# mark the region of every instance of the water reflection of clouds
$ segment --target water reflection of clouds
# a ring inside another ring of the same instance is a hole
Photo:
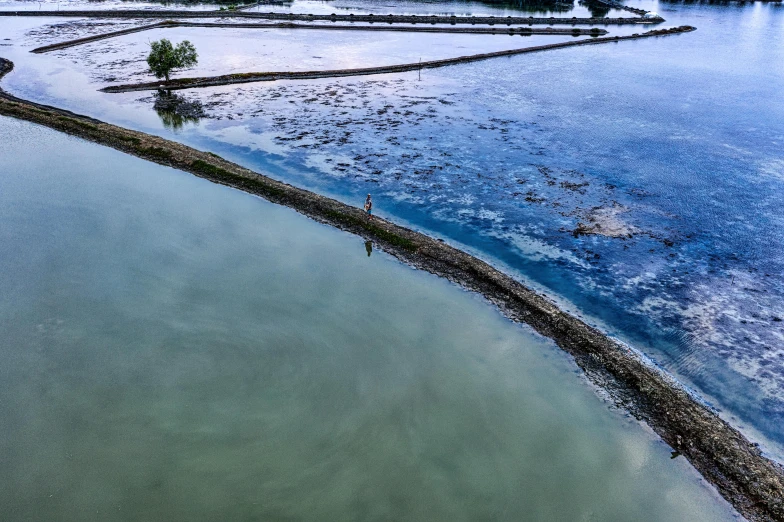
[[[570,252],[555,245],[545,240],[537,238],[521,230],[517,233],[506,233],[495,231],[489,233],[488,235],[501,239],[510,244],[521,255],[532,261],[555,260],[564,260],[575,266],[585,269],[590,268],[590,265]]]
[[[281,156],[285,156],[290,152],[291,148],[275,140],[277,133],[273,131],[256,131],[246,124],[238,124],[222,125],[216,121],[204,126],[204,129],[201,133],[208,136],[217,141],[239,147],[256,151],[263,151],[266,153]]]

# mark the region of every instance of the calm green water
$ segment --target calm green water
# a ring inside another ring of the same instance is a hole
[[[733,519],[730,509],[681,457],[671,461],[668,447],[645,428],[607,407],[586,383],[569,359],[550,343],[507,321],[481,299],[374,251],[370,257],[362,241],[245,194],[26,123],[0,118],[0,518],[4,521],[223,520],[491,520],[712,521]]]

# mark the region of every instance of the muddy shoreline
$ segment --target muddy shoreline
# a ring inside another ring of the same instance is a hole
[[[55,108],[22,100],[0,91],[0,114],[33,122],[161,164],[189,172],[211,181],[258,195],[274,203],[285,205],[315,220],[358,235],[404,262],[448,279],[484,296],[512,320],[529,325],[541,334],[551,338],[563,349],[571,354],[593,382],[607,390],[616,402],[650,425],[666,442],[689,460],[741,514],[753,521],[784,521],[784,468],[764,457],[758,448],[665,373],[648,362],[646,358],[557,307],[554,303],[482,261],[442,242],[379,218],[369,221],[362,210],[323,196],[269,178],[213,155],[162,138],[112,125]],[[0,79],[13,68],[11,62],[0,58]]]
[[[599,17],[585,18],[500,17],[488,16],[479,17],[463,16],[379,15],[340,15],[334,14],[328,15],[248,12],[242,11],[207,11],[143,10],[64,10],[62,11],[0,11],[0,16],[16,16],[25,17],[30,16],[127,19],[152,18],[164,19],[177,18],[247,18],[268,20],[342,22],[357,22],[390,24],[399,23],[412,24],[527,25],[650,25],[665,22],[663,18],[643,18],[639,17],[617,18],[603,18]]]
[[[234,84],[281,80],[293,80],[316,79],[397,73],[437,68],[498,58],[585,45],[591,45],[686,33],[696,30],[691,26],[682,26],[675,28],[648,31],[644,33],[626,36],[604,37],[565,42],[487,53],[445,59],[414,63],[355,69],[308,71],[258,72],[238,73],[208,77],[180,78],[167,81],[162,80],[132,84],[114,85],[102,88],[101,92],[114,93],[159,89],[174,90],[220,86]]]
[[[354,31],[439,33],[464,34],[529,35],[553,35],[598,36],[607,34],[607,30],[599,29],[579,29],[551,28],[537,29],[527,28],[459,27],[410,27],[388,26],[352,25],[327,25],[284,23],[266,24],[232,23],[199,23],[168,20],[162,22],[60,42],[32,49],[31,53],[41,53],[68,48],[93,42],[139,32],[156,29],[184,27],[247,29],[300,29]]]

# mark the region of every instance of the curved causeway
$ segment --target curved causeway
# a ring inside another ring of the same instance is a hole
[[[208,153],[165,139],[17,98],[0,90],[0,114],[33,122],[225,185],[258,195],[274,203],[290,207],[311,218],[373,241],[379,247],[406,263],[446,278],[486,297],[512,320],[529,325],[542,335],[552,338],[564,350],[571,354],[593,382],[605,389],[637,417],[646,421],[667,443],[690,461],[738,511],[752,521],[784,520],[784,469],[762,455],[758,448],[671,377],[635,351],[560,309],[551,301],[479,259],[442,242],[379,218],[369,221],[362,210],[321,195],[280,182]],[[0,58],[0,78],[13,69],[13,63]]]

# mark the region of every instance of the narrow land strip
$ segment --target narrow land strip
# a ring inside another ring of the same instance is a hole
[[[614,0],[588,0],[587,4],[594,3],[607,8],[623,10],[642,16],[646,14],[645,10],[624,5]]]
[[[528,324],[541,334],[551,338],[563,349],[572,355],[592,381],[605,388],[618,403],[649,424],[665,441],[688,459],[738,511],[752,521],[784,521],[784,469],[762,455],[758,448],[670,377],[634,351],[560,309],[552,302],[481,260],[442,242],[379,218],[369,220],[361,210],[330,198],[280,182],[213,155],[155,136],[105,123],[53,107],[27,102],[0,90],[0,114],[33,122],[137,156],[156,163],[173,167],[206,179],[260,196],[274,203],[288,206],[313,219],[363,237],[402,261],[446,278],[483,295],[512,320]],[[0,79],[13,68],[12,62],[0,58]]]
[[[390,15],[339,15],[335,14],[327,15],[288,13],[263,13],[243,11],[185,11],[163,10],[65,10],[63,11],[0,11],[0,16],[37,17],[59,17],[132,19],[147,18],[161,19],[178,18],[244,18],[312,22],[316,21],[331,22],[355,22],[393,24],[399,23],[410,24],[525,25],[645,25],[663,23],[665,19],[659,18],[625,17],[613,18],[593,17],[589,18],[537,17],[453,16]]]
[[[483,27],[437,27],[346,25],[328,25],[285,23],[264,24],[254,23],[197,23],[172,20],[165,21],[61,42],[44,46],[31,50],[32,53],[43,53],[67,48],[121,36],[150,30],[182,27],[199,28],[261,29],[300,29],[349,31],[433,33],[470,34],[518,35],[524,36],[531,35],[560,35],[583,36],[599,36],[608,34],[606,30],[596,28],[590,29],[570,28],[545,28],[513,27],[505,28]]]
[[[295,80],[316,79],[398,73],[443,67],[523,54],[587,45],[591,45],[678,34],[694,31],[694,27],[682,26],[677,28],[648,31],[644,33],[627,36],[604,37],[587,39],[487,53],[423,62],[366,68],[314,71],[253,72],[204,77],[185,78],[109,86],[99,89],[103,92],[112,93],[160,89],[173,90],[219,86],[235,84],[282,80]]]

